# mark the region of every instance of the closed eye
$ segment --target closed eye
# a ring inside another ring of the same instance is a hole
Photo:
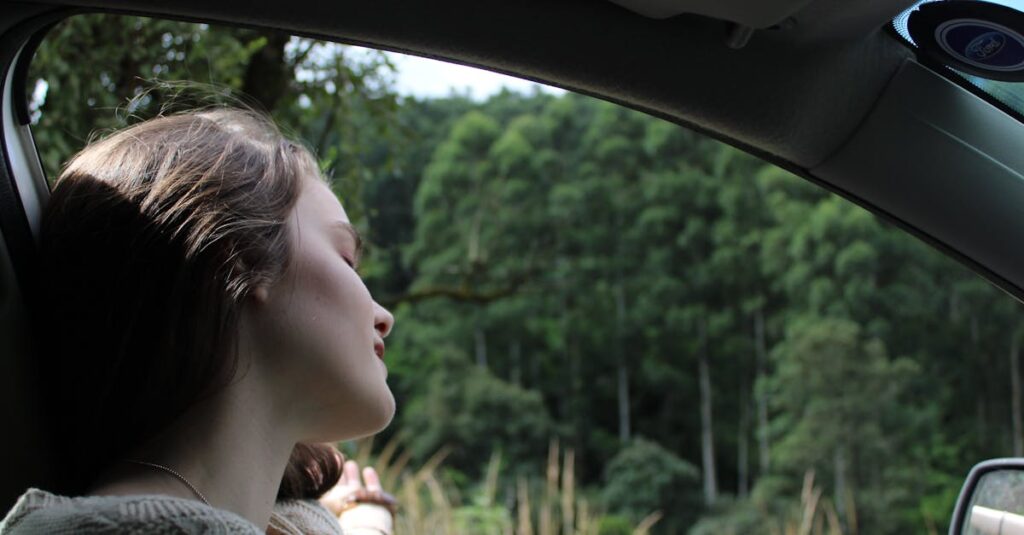
[[[349,248],[349,244],[341,243],[342,256],[347,264],[355,270],[358,271],[363,250],[363,241],[356,230],[351,224],[341,221],[337,221],[332,225],[334,228],[342,230],[342,235],[348,238],[353,242],[351,246],[354,250],[354,254],[350,255],[346,252]]]

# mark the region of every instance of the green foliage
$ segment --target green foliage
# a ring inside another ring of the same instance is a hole
[[[480,477],[492,451],[503,451],[510,464],[524,470],[537,469],[542,462],[553,427],[540,395],[494,377],[490,372],[471,364],[464,357],[452,356],[436,371],[423,379],[423,392],[403,408],[401,427],[411,450],[418,459],[424,459],[445,445],[453,449],[448,461],[452,467],[469,472],[475,477]]]
[[[758,535],[771,533],[771,528],[765,523],[769,520],[766,516],[764,511],[758,509],[752,501],[742,500],[719,506],[717,510],[704,516],[688,531],[688,535]]]
[[[71,16],[50,31],[35,55],[28,78],[28,93],[39,92],[31,104],[36,124],[34,130],[44,167],[53,179],[63,162],[83,146],[95,132],[103,132],[128,124],[129,115],[151,116],[160,109],[169,95],[156,92],[128,107],[129,99],[141,95],[148,87],[148,79],[190,80],[237,90],[241,88],[246,65],[250,57],[267,43],[251,32],[229,29],[211,32],[208,26],[174,21],[94,14]]]
[[[668,533],[677,532],[693,521],[700,502],[698,491],[699,469],[653,442],[642,438],[634,438],[629,445],[620,450],[605,468],[602,497],[609,511],[625,515],[634,519],[639,519],[656,510],[670,515],[658,525],[659,532]],[[689,510],[689,514],[679,513]]]
[[[391,87],[393,66],[383,53],[350,54],[346,47],[270,31],[105,14],[73,15],[52,29],[37,51],[27,78],[29,94],[37,93],[31,104],[42,163],[51,179],[56,178],[60,165],[92,138],[140,119],[191,107],[227,104],[249,106],[271,113],[285,132],[305,141],[318,156],[325,175],[334,179],[334,188],[346,199],[359,199],[366,178],[371,142],[393,139],[397,98]],[[353,202],[348,212],[357,223],[362,217],[361,203]]]
[[[473,506],[457,507],[453,512],[454,521],[457,532],[486,535],[502,535],[511,531],[512,522],[510,512],[505,507],[497,506]]]
[[[890,359],[882,341],[866,335],[859,325],[849,320],[825,318],[794,319],[783,340],[773,351],[776,373],[765,383],[775,408],[784,417],[777,419],[775,431],[780,435],[774,458],[778,472],[790,473],[793,480],[811,467],[836,488],[837,503],[844,503],[848,494],[859,499],[858,509],[865,520],[862,527],[872,533],[901,532],[882,523],[875,524],[871,519],[882,518],[885,512],[912,506],[906,470],[912,470],[911,465],[881,472],[871,460],[884,459],[897,454],[901,446],[914,438],[904,403],[905,386],[921,369],[910,359]]]
[[[632,535],[633,531],[633,524],[628,517],[617,515],[608,515],[601,518],[598,525],[598,535]]]

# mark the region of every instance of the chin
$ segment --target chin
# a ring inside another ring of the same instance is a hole
[[[388,390],[384,397],[372,403],[357,404],[358,415],[351,410],[347,410],[335,420],[329,424],[329,431],[322,433],[327,437],[315,439],[316,442],[335,442],[353,440],[373,435],[387,428],[394,418],[396,411],[396,404],[392,392]]]
[[[375,434],[383,430],[389,426],[393,420],[396,412],[396,403],[392,394],[389,389],[385,400],[383,400],[381,409],[379,413],[379,417],[367,432],[363,436]]]

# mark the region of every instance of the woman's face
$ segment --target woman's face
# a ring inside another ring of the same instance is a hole
[[[251,339],[257,341],[256,354],[264,360],[275,390],[283,395],[290,421],[312,435],[302,440],[333,441],[373,434],[387,426],[395,413],[395,401],[386,381],[383,340],[391,330],[394,320],[389,312],[374,301],[355,269],[359,252],[359,240],[340,202],[325,184],[317,180],[303,180],[299,197],[288,221],[291,257],[289,266],[281,279],[263,292],[257,292]]]

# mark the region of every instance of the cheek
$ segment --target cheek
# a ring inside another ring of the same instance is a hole
[[[260,334],[275,348],[269,352],[272,374],[295,417],[309,422],[309,427],[320,441],[346,439],[373,433],[384,427],[394,414],[395,402],[386,383],[386,372],[373,352],[373,302],[367,289],[358,276],[340,257],[332,258],[327,253],[311,256],[297,256],[280,293],[275,294],[274,311],[263,326],[267,330]]]
[[[299,281],[311,298],[307,301],[313,305],[311,313],[315,314],[318,322],[324,322],[340,329],[363,328],[365,323],[372,323],[372,316],[368,317],[367,310],[370,300],[368,292],[356,273],[342,261],[336,259],[329,262],[321,262],[310,267],[304,280]]]
[[[275,362],[280,361],[277,357],[290,352],[289,348],[294,345],[297,339],[303,338],[302,331],[314,318],[318,318],[318,302],[322,298],[310,286],[311,279],[316,279],[315,286],[324,287],[325,277],[310,270],[311,266],[304,258],[293,258],[286,272],[271,286],[267,301],[260,306],[256,315],[257,321],[253,334],[261,341],[261,349]]]
[[[346,439],[371,434],[386,426],[395,412],[395,401],[386,383],[386,373],[373,351],[373,306],[369,293],[356,273],[340,260],[334,262],[312,263],[299,273],[297,292],[305,304],[290,321],[295,327],[293,342],[295,351],[292,369],[288,371],[298,389],[300,412],[311,417],[326,434],[319,438],[330,440]]]
[[[354,351],[361,354],[367,344],[372,352],[373,303],[368,292],[356,273],[349,268],[340,257],[332,256],[333,252],[328,250],[300,259],[294,267],[292,306],[285,307],[289,318],[282,318],[294,327],[296,338],[295,343],[307,351],[318,353],[332,360],[341,359],[348,360],[349,354]]]

